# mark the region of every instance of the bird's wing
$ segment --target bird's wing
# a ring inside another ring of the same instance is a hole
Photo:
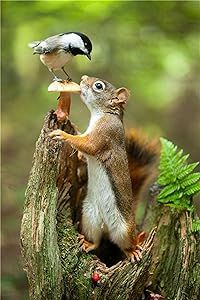
[[[51,53],[57,50],[63,49],[64,51],[68,50],[68,44],[65,43],[60,37],[60,35],[55,35],[50,37],[45,40],[44,41],[45,45],[46,43],[46,47],[49,53]]]
[[[35,41],[28,44],[28,45],[30,48],[34,48],[34,54],[52,53],[58,50],[62,50],[66,52],[70,51],[69,50],[69,46],[70,40],[62,39],[60,35],[54,35],[42,41]]]

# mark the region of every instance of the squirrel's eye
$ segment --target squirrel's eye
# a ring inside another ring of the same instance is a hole
[[[102,89],[103,87],[101,83],[96,83],[95,86],[97,89]]]
[[[105,84],[101,81],[97,81],[93,84],[93,88],[96,92],[100,92],[104,90],[105,88]]]

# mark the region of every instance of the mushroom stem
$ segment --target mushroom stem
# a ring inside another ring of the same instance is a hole
[[[60,92],[60,96],[58,102],[59,100],[57,108],[54,114],[56,114],[57,118],[59,122],[64,122],[68,119],[70,111],[71,99],[71,93],[67,92]]]

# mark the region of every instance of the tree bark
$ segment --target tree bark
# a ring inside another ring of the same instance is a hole
[[[199,233],[194,234],[192,231],[192,213],[186,212],[181,213],[158,204],[155,204],[154,211],[155,219],[154,221],[157,225],[157,233],[154,242],[152,257],[151,273],[153,273],[152,280],[153,284],[152,285],[153,290],[159,291],[166,299],[185,300],[193,299],[195,300],[200,299],[200,241]]]
[[[50,112],[46,117],[41,133],[36,145],[33,164],[26,192],[23,218],[21,228],[21,244],[24,268],[27,274],[30,288],[30,299],[38,300],[43,299],[55,300],[62,299],[88,299],[121,299],[132,299],[136,300],[147,299],[195,300],[199,299],[199,289],[200,283],[198,270],[200,270],[199,259],[199,236],[192,233],[191,226],[191,214],[173,212],[168,208],[155,203],[150,209],[144,223],[146,231],[150,233],[144,245],[143,258],[139,263],[132,264],[121,256],[114,266],[107,267],[97,256],[80,252],[77,237],[77,231],[81,208],[81,200],[85,192],[87,177],[86,164],[79,154],[66,143],[52,140],[48,137],[48,133],[55,129],[59,128],[71,134],[76,134],[76,130],[69,120],[65,123],[58,122],[54,113]],[[98,272],[101,277],[97,284],[93,283],[91,279],[93,272]],[[151,291],[164,297],[156,298]],[[153,228],[157,225],[157,233]]]

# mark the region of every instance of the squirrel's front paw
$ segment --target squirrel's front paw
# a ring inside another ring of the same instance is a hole
[[[59,129],[52,131],[49,135],[49,137],[53,138],[51,139],[61,140],[65,140],[67,138],[67,134],[63,131]]]

